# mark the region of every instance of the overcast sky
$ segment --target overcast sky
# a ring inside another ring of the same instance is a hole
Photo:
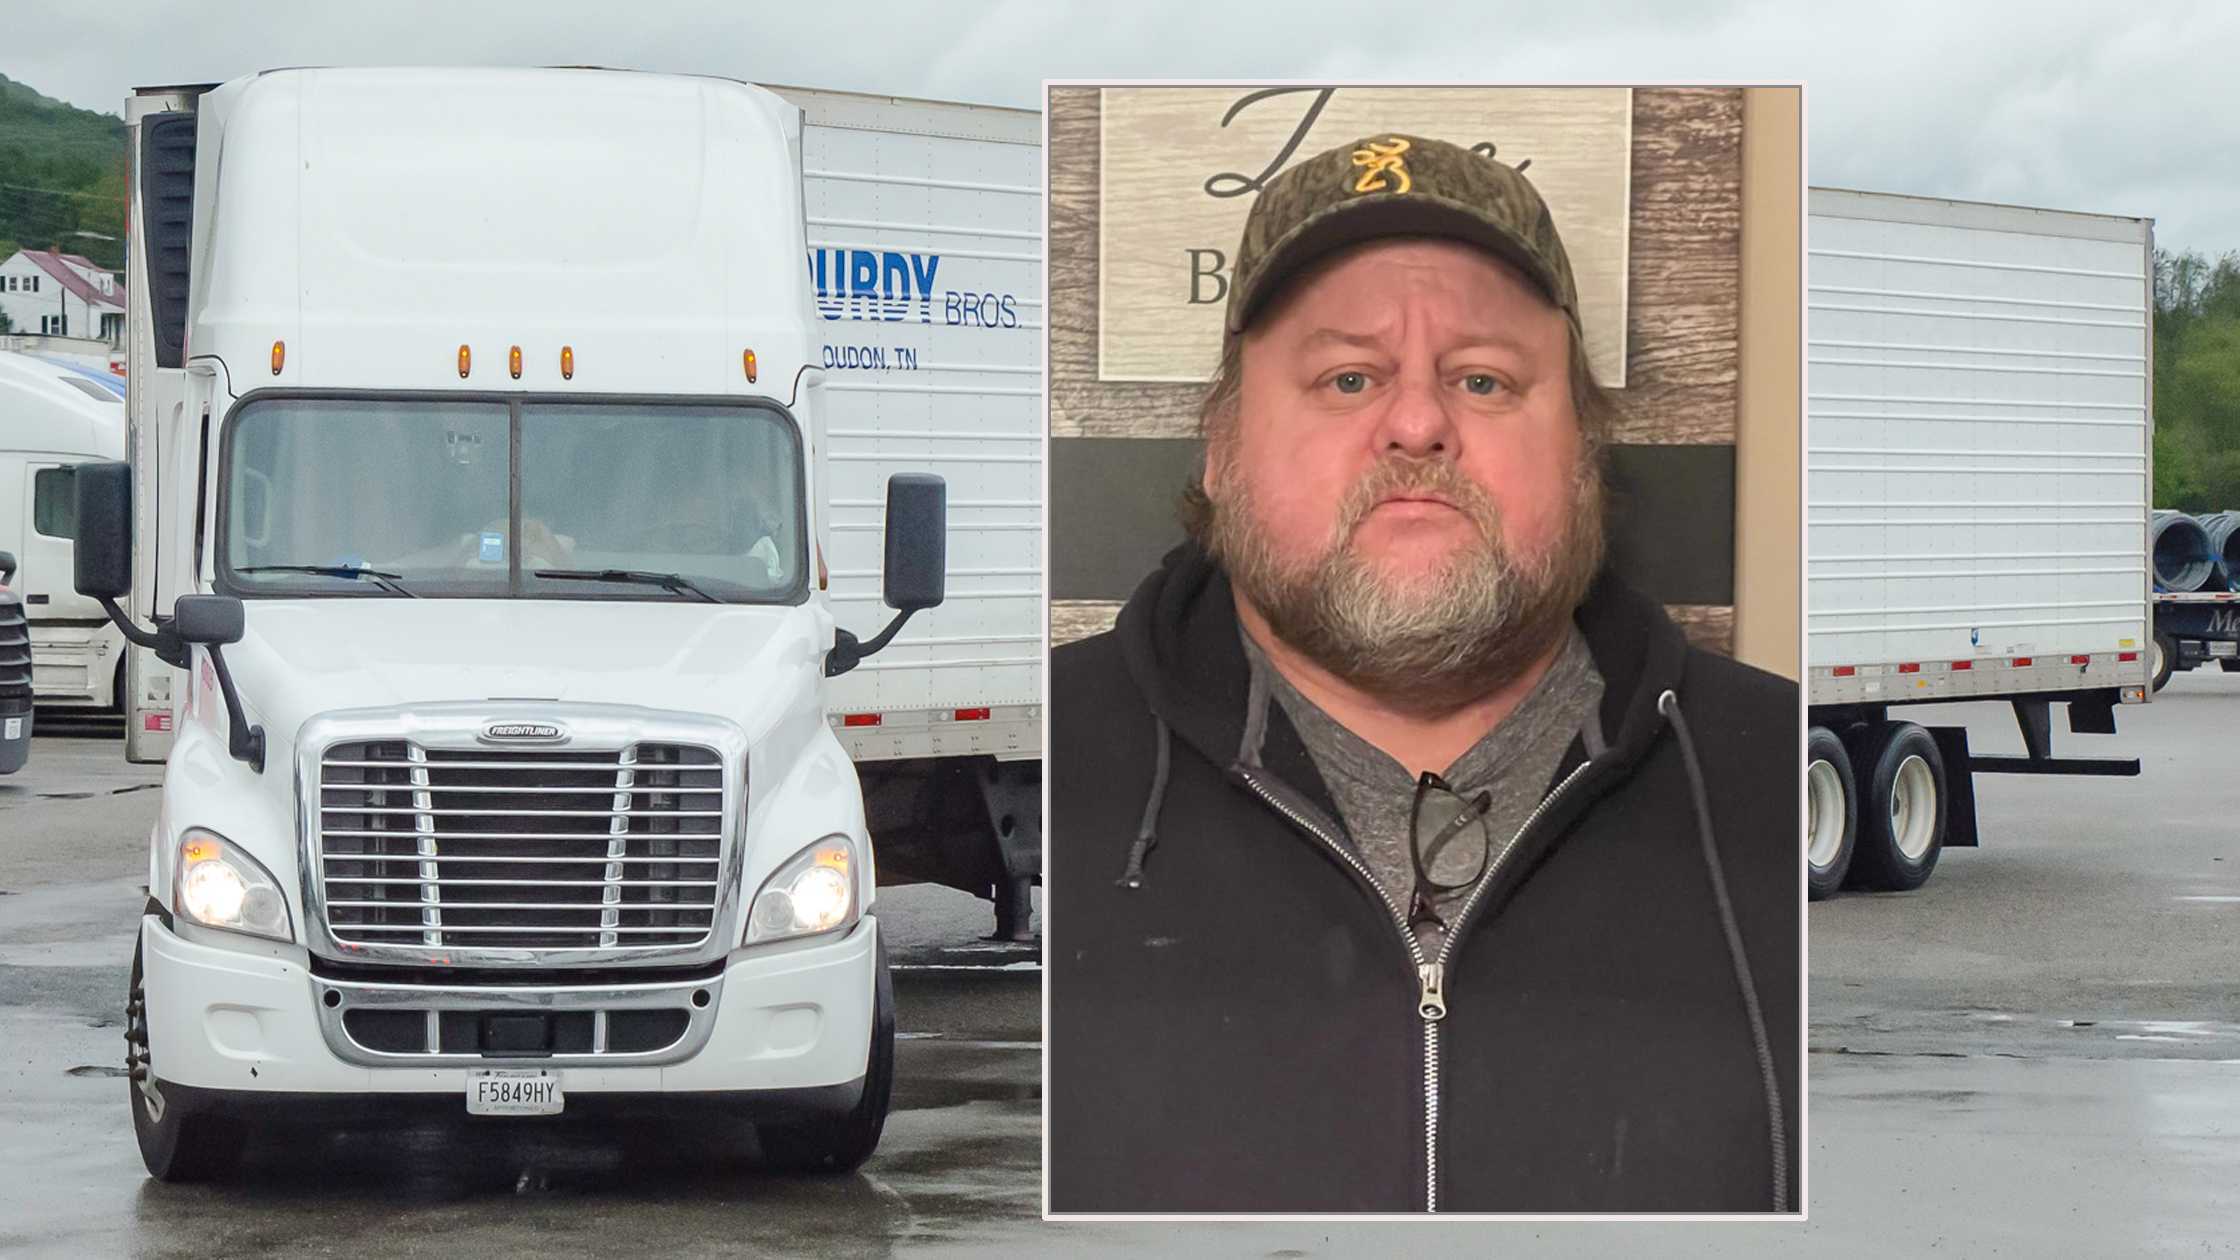
[[[80,106],[116,113],[133,84],[215,81],[278,65],[415,63],[596,64],[723,74],[748,80],[1034,107],[1041,77],[1329,78],[1456,81],[1798,79],[1805,80],[1813,183],[2155,217],[2161,246],[2217,253],[2240,245],[2240,4],[2212,0],[2158,4],[2121,18],[2107,1],[1880,0],[1848,6],[1727,0],[1688,5],[1650,0],[1432,1],[1101,0],[1090,6],[1031,0],[912,0],[902,3],[617,0],[344,0],[7,0],[0,12],[0,73]]]

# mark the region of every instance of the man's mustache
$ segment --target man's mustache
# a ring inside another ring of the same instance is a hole
[[[1337,523],[1337,540],[1341,546],[1377,506],[1394,498],[1419,497],[1441,500],[1469,517],[1489,541],[1498,538],[1499,512],[1489,496],[1448,460],[1390,456],[1378,462],[1354,484],[1343,500]]]

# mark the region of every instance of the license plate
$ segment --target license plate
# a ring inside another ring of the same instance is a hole
[[[564,1097],[558,1075],[549,1071],[532,1069],[470,1069],[467,1073],[465,1087],[466,1111],[472,1115],[554,1115],[563,1111]]]
[[[2208,656],[2215,657],[2233,656],[2240,653],[2240,644],[2232,641],[2212,640],[2207,643]]]

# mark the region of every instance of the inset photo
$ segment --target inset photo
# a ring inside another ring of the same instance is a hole
[[[1798,1215],[1803,1211],[1803,902],[1800,694],[1803,158],[1801,86],[1461,86],[1048,84],[1051,681],[1046,886],[1046,1208],[1051,1215]]]

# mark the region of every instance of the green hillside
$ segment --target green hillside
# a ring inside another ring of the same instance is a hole
[[[121,117],[79,109],[46,97],[30,87],[0,76],[0,258],[21,247],[54,248],[83,255],[112,270],[123,267],[126,145],[125,127]]]

